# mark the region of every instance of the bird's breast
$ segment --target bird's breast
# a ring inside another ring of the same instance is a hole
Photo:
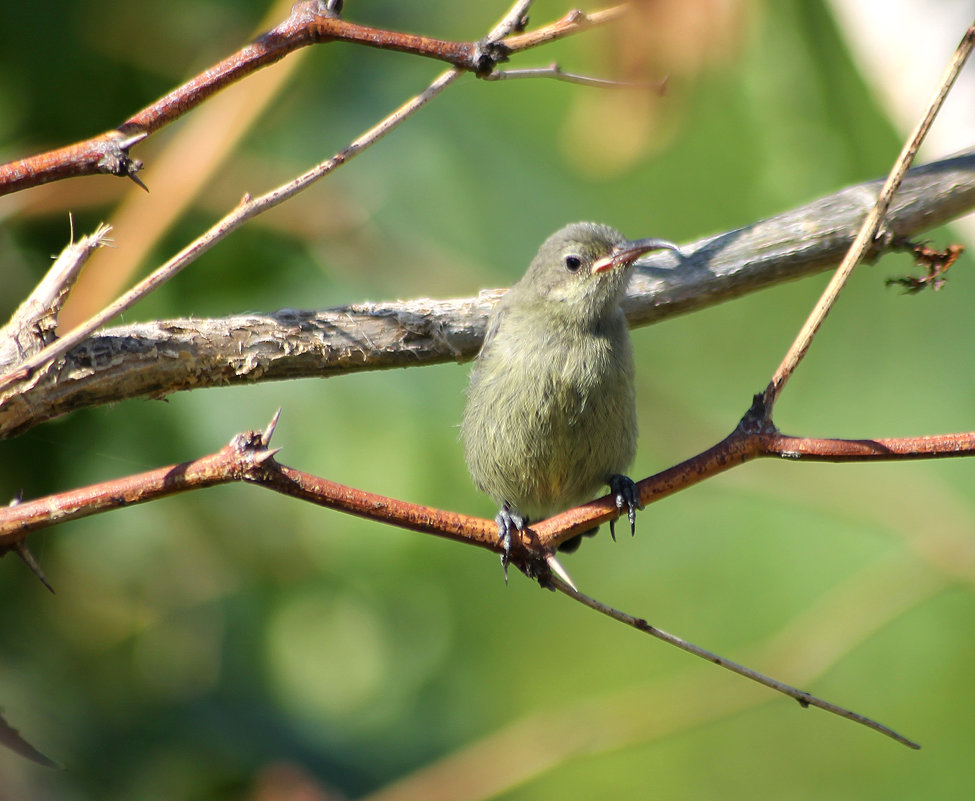
[[[636,437],[632,353],[627,330],[620,314],[619,325],[606,326],[606,330],[574,330],[563,325],[540,329],[535,320],[521,326],[517,317],[506,317],[476,368],[463,430],[469,465],[477,483],[500,502],[505,501],[534,520],[592,498],[611,475],[625,472],[633,459]]]

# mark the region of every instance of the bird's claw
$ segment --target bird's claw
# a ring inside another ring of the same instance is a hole
[[[621,514],[625,505],[631,529],[631,536],[635,534],[636,511],[645,508],[640,501],[635,482],[625,475],[617,474],[610,477],[608,482],[611,492],[614,496],[617,509]],[[614,520],[610,520],[610,530],[612,538],[615,542]]]
[[[506,502],[501,508],[495,518],[498,529],[498,542],[502,549],[501,558],[506,585],[508,581],[508,564],[509,566],[513,531],[523,531],[528,522],[526,518],[512,511]]]

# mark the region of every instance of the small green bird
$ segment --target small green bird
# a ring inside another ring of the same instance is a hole
[[[501,508],[496,518],[503,563],[507,568],[512,531],[592,499],[608,483],[621,512],[625,505],[633,532],[639,500],[633,481],[624,474],[635,456],[637,436],[633,357],[627,324],[620,305],[636,258],[650,250],[669,249],[681,253],[677,245],[661,239],[628,240],[611,227],[592,223],[575,223],[560,229],[543,243],[523,278],[503,296],[490,315],[486,335],[471,377],[461,430],[467,465],[476,486],[493,498]],[[562,544],[562,550],[575,550],[579,537]]]

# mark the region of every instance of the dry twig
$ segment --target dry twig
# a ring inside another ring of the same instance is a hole
[[[587,607],[671,645],[794,699],[804,708],[813,706],[864,726],[885,735],[904,745],[916,750],[920,748],[919,744],[870,718],[824,700],[810,693],[798,689],[745,666],[727,659],[649,624],[646,620],[632,616],[589,597],[556,578],[553,583],[557,589]]]
[[[881,191],[874,207],[863,224],[854,242],[775,373],[764,393],[765,414],[770,419],[774,405],[785,384],[808,350],[816,334],[856,266],[866,256],[883,225],[889,206],[929,129],[975,44],[975,23],[965,33],[945,70],[937,89],[924,114],[905,144]]]

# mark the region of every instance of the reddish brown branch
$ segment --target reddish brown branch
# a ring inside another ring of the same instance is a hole
[[[0,513],[0,547],[11,547],[29,533],[50,526],[188,491],[241,480],[261,451],[256,448],[255,431],[237,436],[218,452],[192,461],[165,467],[5,507]]]
[[[220,451],[196,460],[0,508],[0,549],[14,549],[32,532],[53,525],[191,490],[240,481],[256,484],[305,501],[399,527],[457,540],[500,553],[495,522],[398,500],[342,485],[277,463],[267,445],[276,423],[276,417],[264,432],[249,431],[236,436]],[[646,505],[758,457],[840,462],[934,458],[975,454],[975,433],[867,440],[818,439],[786,436],[761,423],[761,407],[753,407],[733,433],[710,449],[638,483],[641,501]],[[536,524],[524,536],[511,561],[531,576],[546,575],[545,556],[556,545],[619,515],[614,501],[607,496]]]
[[[0,165],[0,196],[63,178],[103,173],[130,178],[141,184],[137,175],[143,164],[129,155],[129,148],[196,107],[218,91],[308,45],[340,41],[411,54],[445,62],[455,68],[483,76],[488,74],[512,52],[533,47],[618,18],[622,6],[588,15],[573,11],[561,19],[530,33],[512,37],[512,44],[493,41],[490,37],[474,42],[455,42],[365,26],[343,20],[327,11],[325,4],[316,0],[306,0],[295,5],[288,19],[239,50],[136,113],[118,127],[81,142]]]
[[[499,551],[495,524],[491,521],[414,504],[355,489],[281,465],[273,459],[275,451],[267,447],[277,421],[277,416],[264,432],[250,431],[239,434],[217,452],[199,459],[153,470],[30,501],[16,503],[0,510],[0,549],[12,549],[31,532],[57,524],[193,490],[234,482],[247,481],[305,501],[409,529],[464,541]]]
[[[345,21],[319,10],[325,5],[312,0],[295,5],[289,18],[248,45],[190,80],[131,117],[118,128],[124,133],[140,131],[150,134],[194,108],[210,96],[233,83],[303,47],[313,44],[341,41],[412,54],[443,61],[459,69],[480,72],[505,59],[506,51],[502,45],[483,47],[478,42],[450,42],[429,37],[374,28]]]
[[[496,524],[489,520],[402,501],[339,484],[277,463],[271,460],[263,468],[248,475],[246,480],[287,495],[340,511],[419,532],[431,534],[484,547],[500,553]]]
[[[231,84],[307,45],[336,41],[343,41],[418,55],[444,61],[459,69],[482,72],[505,59],[506,50],[500,45],[483,46],[475,42],[453,42],[373,28],[344,21],[327,13],[323,2],[308,0],[295,5],[288,19],[243,48],[193,78],[132,116],[117,128],[85,141],[0,166],[0,195],[63,178],[102,173],[135,178],[142,164],[128,155],[130,147],[181,116]]]
[[[639,482],[637,486],[642,504],[650,504],[720,473],[756,458],[771,457],[795,461],[851,462],[913,460],[975,455],[975,432],[909,437],[849,440],[845,439],[796,437],[781,434],[770,425],[754,428],[750,424],[757,419],[754,412],[749,412],[735,431],[719,443],[681,463]],[[553,547],[600,524],[616,518],[619,512],[612,496],[606,496],[588,504],[566,511],[532,527],[540,545],[544,547]]]

